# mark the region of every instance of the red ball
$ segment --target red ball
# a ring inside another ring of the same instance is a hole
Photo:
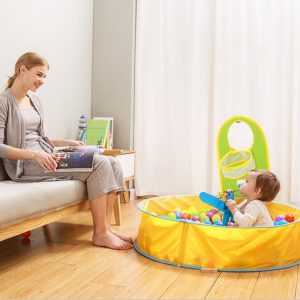
[[[187,214],[182,214],[180,218],[181,219],[190,219],[190,214],[186,213]]]
[[[29,231],[25,232],[22,234],[23,239],[29,239],[30,235],[31,237],[31,232]]]
[[[290,223],[295,221],[295,219],[293,215],[292,214],[289,214],[285,215],[285,220]]]

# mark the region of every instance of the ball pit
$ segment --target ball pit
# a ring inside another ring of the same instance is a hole
[[[208,218],[209,224],[205,224],[185,218],[175,218],[168,218],[167,215],[176,210],[178,214],[192,207],[196,208],[194,212],[208,210],[212,208],[200,201],[198,196],[167,196],[165,197],[157,197],[141,201],[138,206],[142,216],[137,239],[134,244],[135,249],[141,254],[151,259],[168,264],[187,268],[200,269],[212,269],[220,271],[242,272],[263,271],[287,268],[300,264],[300,244],[298,240],[300,235],[300,209],[289,204],[276,202],[267,202],[266,204],[274,221],[277,215],[288,216],[290,221],[294,216],[295,222],[281,224],[271,227],[237,227],[232,224],[228,226],[211,225]],[[189,213],[193,214],[193,208]]]

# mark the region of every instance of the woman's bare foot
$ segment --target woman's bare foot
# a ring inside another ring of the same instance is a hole
[[[111,232],[112,233],[124,241],[128,242],[132,244],[133,244],[133,239],[130,237],[125,236],[119,232],[115,230],[110,227],[109,229]]]
[[[93,244],[97,246],[105,247],[113,249],[122,250],[126,250],[132,248],[132,244],[128,242],[123,240],[108,230],[104,232],[105,233],[95,235],[94,233],[93,237],[92,240],[93,240]]]

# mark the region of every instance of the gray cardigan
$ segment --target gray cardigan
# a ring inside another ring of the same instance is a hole
[[[0,94],[0,156],[3,160],[4,166],[7,173],[10,178],[15,181],[33,181],[56,180],[48,176],[27,176],[22,177],[24,160],[11,160],[6,158],[7,152],[10,147],[13,147],[23,149],[25,144],[25,123],[21,115],[14,96],[11,90],[8,88]],[[40,116],[41,122],[37,133],[49,144],[54,147],[53,143],[48,138],[44,136],[43,110],[39,99],[36,95],[31,93],[27,96],[31,99],[33,105]]]

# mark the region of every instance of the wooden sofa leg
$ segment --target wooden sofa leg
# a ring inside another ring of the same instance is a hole
[[[121,224],[121,210],[120,201],[120,197],[119,194],[116,198],[115,204],[114,207],[114,213],[116,225],[120,226]]]

